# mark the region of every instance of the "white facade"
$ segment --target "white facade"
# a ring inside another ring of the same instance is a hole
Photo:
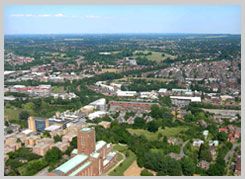
[[[123,91],[119,90],[115,93],[117,93],[117,96],[122,97],[132,97],[138,94],[137,93],[136,91]]]

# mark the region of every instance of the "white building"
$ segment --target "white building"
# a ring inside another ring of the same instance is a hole
[[[161,88],[161,90],[160,88],[158,92],[163,94],[167,93],[167,89],[163,88]]]
[[[94,109],[99,109],[101,111],[105,111],[106,109],[106,99],[104,98],[100,98],[102,99],[99,99],[89,104],[90,105],[94,106],[96,108]]]
[[[116,92],[118,97],[133,97],[138,94],[137,93],[136,91],[123,91],[119,90]]]
[[[194,139],[193,142],[193,146],[199,146],[204,143],[204,141],[199,139]]]
[[[147,98],[154,99],[158,99],[158,96],[156,92],[152,91],[153,92],[140,92],[140,98]]]
[[[95,118],[100,118],[106,115],[108,113],[104,111],[97,111],[93,113],[90,113],[88,116],[88,117],[90,120],[97,119]]]

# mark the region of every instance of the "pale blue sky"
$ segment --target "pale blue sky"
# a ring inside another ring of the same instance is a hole
[[[74,33],[78,34],[91,33],[211,33],[209,34],[220,33],[241,34],[241,6],[157,6],[86,6],[59,6],[5,6],[4,11],[4,28],[5,34],[65,34]]]

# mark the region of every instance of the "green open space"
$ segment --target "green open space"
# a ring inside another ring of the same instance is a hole
[[[52,88],[52,93],[61,93],[65,92],[64,87],[56,87],[56,86]]]
[[[130,150],[129,150],[127,146],[123,146],[117,145],[115,147],[114,145],[114,150],[116,150],[125,154],[126,158],[124,162],[122,163],[115,169],[110,173],[109,172],[109,176],[123,176],[125,171],[127,170],[136,159],[136,155]]]
[[[172,128],[167,127],[164,129],[159,128],[157,132],[155,133],[153,133],[143,129],[130,129],[132,128],[127,129],[133,136],[134,134],[138,136],[143,135],[149,140],[158,140],[158,135],[161,134],[162,134],[162,136],[172,137],[176,137],[180,132],[188,130],[189,128],[185,126],[180,126],[176,127],[170,127]]]
[[[147,53],[151,52],[153,54],[149,55],[146,55],[146,58],[149,60],[153,61],[160,62],[168,58],[173,59],[177,58],[176,57],[166,53],[158,52],[150,51],[144,50],[146,51],[137,51],[137,52],[137,53],[136,53],[134,53],[133,57],[135,58],[143,55],[138,55],[136,54],[138,53],[148,54]],[[161,55],[164,54],[164,56]]]
[[[25,109],[21,108],[17,108],[13,106],[9,107],[11,108],[4,107],[4,115],[7,116],[8,116],[8,120],[11,121],[15,121],[19,119],[19,113]]]

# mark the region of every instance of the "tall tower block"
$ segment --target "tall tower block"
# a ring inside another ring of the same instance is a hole
[[[36,131],[36,128],[35,121],[31,115],[28,119],[28,128],[31,130]]]
[[[78,133],[77,140],[77,145],[78,153],[80,154],[82,153],[86,155],[90,155],[91,153],[95,152],[95,129],[93,128],[81,128]]]

